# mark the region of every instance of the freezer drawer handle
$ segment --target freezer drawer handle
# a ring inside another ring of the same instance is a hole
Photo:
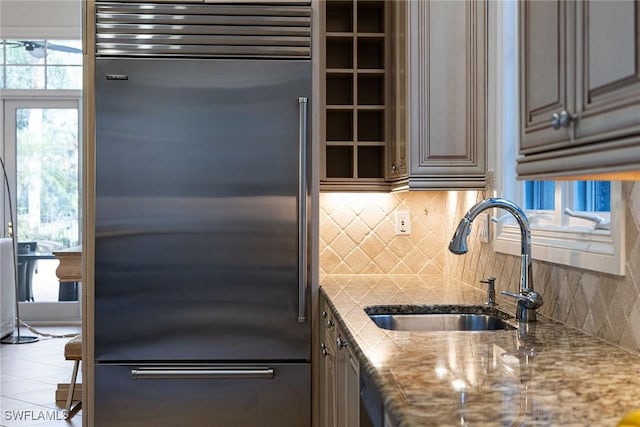
[[[298,259],[299,296],[298,317],[298,322],[303,324],[306,320],[306,302],[307,264],[307,158],[307,131],[308,97],[298,97],[299,109],[299,164],[298,213],[299,228]]]
[[[274,370],[271,368],[257,368],[249,369],[233,368],[229,369],[213,368],[204,368],[200,369],[196,368],[181,369],[171,368],[140,368],[131,370],[132,379],[274,379]]]

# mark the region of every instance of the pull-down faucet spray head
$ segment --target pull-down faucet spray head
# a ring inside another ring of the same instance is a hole
[[[466,215],[460,222],[451,240],[448,248],[453,254],[460,255],[468,253],[467,238],[471,231],[471,225],[472,221]]]

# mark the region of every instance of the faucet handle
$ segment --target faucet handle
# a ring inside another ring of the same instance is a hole
[[[531,290],[526,290],[519,293],[514,293],[507,291],[502,291],[501,294],[516,299],[524,305],[528,309],[532,309],[534,310],[538,308],[543,305],[543,300],[542,295],[535,291]]]

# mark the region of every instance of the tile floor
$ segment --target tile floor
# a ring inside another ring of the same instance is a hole
[[[58,383],[69,383],[74,363],[64,359],[64,346],[70,338],[51,338],[41,337],[39,342],[19,345],[0,344],[0,427],[25,427],[29,426],[48,427],[82,427],[82,411],[69,421],[63,419],[64,402],[55,402],[55,391]],[[80,333],[80,326],[48,327],[36,327],[37,330],[50,334]],[[35,335],[23,328],[21,331],[22,335]],[[79,383],[81,378],[79,373]]]

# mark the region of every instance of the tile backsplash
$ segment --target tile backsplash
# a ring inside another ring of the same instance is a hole
[[[489,276],[496,277],[497,290],[516,290],[519,279],[519,257],[494,252],[489,244],[479,243],[473,230],[469,240],[469,252],[462,256],[450,255],[447,245],[459,220],[471,205],[484,197],[481,192],[428,191],[424,192],[382,193],[320,193],[320,274],[410,274],[443,273],[477,286],[479,281]],[[545,303],[539,310],[542,314],[634,351],[640,351],[640,182],[625,182],[623,186],[623,196],[626,200],[626,272],[622,277],[576,269],[544,262],[534,262],[533,268],[535,288],[543,294]],[[395,235],[395,211],[409,211],[411,223],[411,235]]]

